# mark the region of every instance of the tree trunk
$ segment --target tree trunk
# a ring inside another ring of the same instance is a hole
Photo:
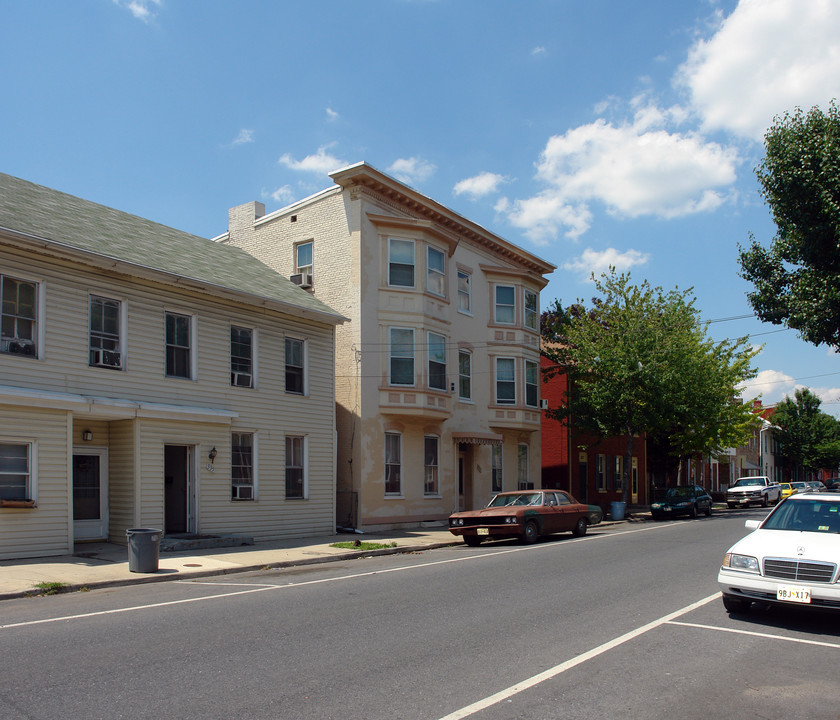
[[[625,456],[622,471],[623,478],[622,481],[622,500],[625,504],[625,508],[628,506],[630,479],[633,451],[633,434],[629,427],[627,430],[627,442]]]

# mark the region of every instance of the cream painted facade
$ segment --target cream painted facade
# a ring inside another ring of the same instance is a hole
[[[496,490],[540,485],[539,295],[554,267],[362,162],[331,174],[335,186],[267,216],[261,203],[253,202],[230,209],[228,232],[215,240],[245,249],[283,275],[290,276],[351,321],[337,328],[335,373],[338,440],[337,485],[337,524],[364,529],[403,527],[444,520],[453,510],[483,506]]]
[[[0,354],[0,559],[69,554],[80,540],[105,540],[124,544],[128,528],[159,528],[170,534],[245,534],[257,541],[335,532],[334,332],[342,317],[274,273],[256,267],[248,254],[2,175],[4,200],[19,190],[24,204],[33,198],[51,202],[49,208],[25,207],[26,218],[10,205],[0,208],[0,280],[3,296]],[[94,308],[102,298],[112,302],[117,321],[110,360],[93,350]],[[210,247],[214,265],[243,266],[242,274],[266,285],[263,291],[202,275],[197,258]],[[245,329],[250,340],[252,386],[232,374],[232,328]],[[303,350],[301,391],[288,392],[285,349],[290,338]],[[116,255],[121,241],[140,246],[164,235],[159,251],[149,246],[149,264]],[[175,347],[167,333],[167,316],[185,318],[184,347]],[[151,265],[153,256],[166,252],[182,257],[185,268],[171,271]],[[172,376],[166,353],[179,351],[187,377]],[[96,247],[81,245],[97,233],[115,234]],[[301,457],[288,461],[287,443],[303,451]],[[233,478],[246,483],[240,499],[234,497]],[[287,486],[289,463],[295,483]]]

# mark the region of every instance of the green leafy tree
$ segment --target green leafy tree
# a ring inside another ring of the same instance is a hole
[[[776,324],[783,324],[800,332],[803,339],[816,345],[825,344],[840,349],[840,109],[834,100],[826,113],[815,107],[806,114],[799,109],[776,120],[765,136],[765,157],[756,170],[763,198],[768,204],[778,230],[768,250],[751,237],[749,249],[740,248],[739,260],[742,277],[753,284],[755,289],[747,295],[758,319]]]
[[[817,470],[823,468],[836,470],[840,462],[840,423],[833,417],[820,410],[821,400],[806,388],[795,390],[794,399],[788,397],[777,405],[772,417],[772,422],[777,428],[775,433],[780,445],[781,453],[789,467],[795,468],[803,467],[809,470]]]
[[[750,361],[757,351],[746,347],[746,339],[715,344],[706,337],[706,326],[701,325],[691,291],[664,291],[645,282],[640,286],[631,285],[630,275],[611,272],[594,281],[598,295],[588,310],[582,300],[564,309],[558,301],[542,315],[543,353],[553,361],[553,371],[569,375],[568,392],[564,404],[549,414],[597,437],[626,436],[623,488],[623,501],[627,502],[634,435],[642,433],[669,438],[678,452],[708,451],[743,438],[753,419],[747,408],[733,401],[737,384],[756,375]]]

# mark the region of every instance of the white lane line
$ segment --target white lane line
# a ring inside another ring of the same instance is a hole
[[[797,638],[788,637],[766,633],[738,629],[704,625],[702,624],[677,621],[672,621],[669,624],[715,631],[746,635],[782,641],[840,649],[840,644]]]
[[[201,602],[274,589],[283,589],[335,582],[428,567],[472,560],[488,559],[507,554],[550,548],[564,547],[580,541],[593,540],[606,537],[614,537],[647,530],[641,529],[574,539],[560,545],[552,543],[507,549],[491,553],[485,553],[392,568],[353,574],[344,576],[299,582],[292,582],[281,584],[262,584],[258,587],[248,586],[252,589],[216,595],[170,601],[59,617],[4,624],[0,624],[0,630],[115,614],[189,603]],[[186,580],[176,581],[180,584],[213,584],[224,585],[224,583],[204,583]],[[237,586],[241,584],[232,583],[231,585]]]
[[[476,713],[557,676],[575,667],[641,635],[670,622],[675,618],[692,611],[720,597],[719,592],[660,618],[616,638],[578,656],[562,663],[479,701],[444,716],[439,720],[460,720]]]

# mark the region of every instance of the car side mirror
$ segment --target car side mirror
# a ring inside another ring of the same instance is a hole
[[[749,519],[745,521],[745,526],[747,529],[756,530],[760,525],[762,521]]]

